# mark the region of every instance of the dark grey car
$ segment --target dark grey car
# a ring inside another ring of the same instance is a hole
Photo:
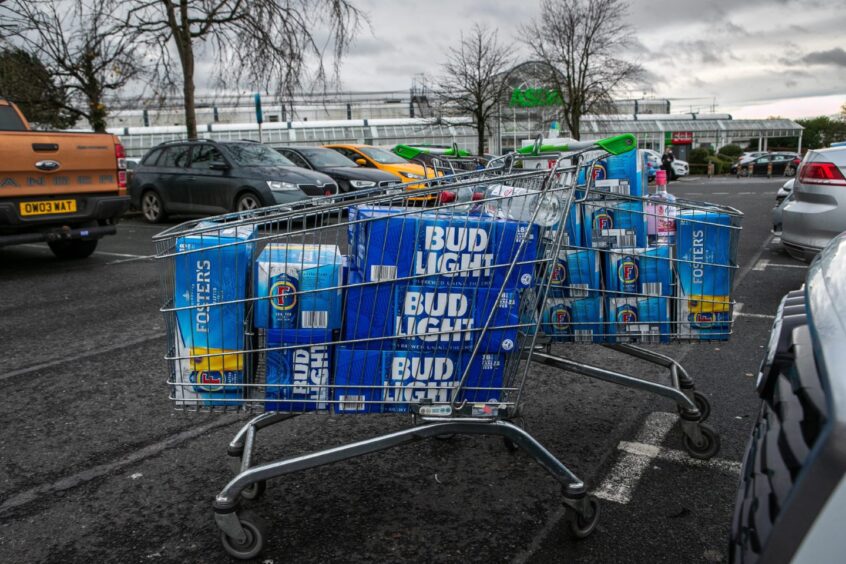
[[[153,223],[160,222],[169,214],[211,215],[235,211],[241,211],[279,204],[287,204],[319,196],[334,195],[338,190],[337,184],[328,176],[322,173],[297,167],[291,161],[265,145],[247,141],[218,142],[207,140],[163,143],[149,151],[135,171],[129,189],[133,205],[141,210],[146,221]]]
[[[346,192],[387,186],[404,182],[399,176],[387,172],[360,166],[335,150],[319,147],[281,147],[276,150],[299,166],[321,172],[328,175],[336,181],[341,192]]]

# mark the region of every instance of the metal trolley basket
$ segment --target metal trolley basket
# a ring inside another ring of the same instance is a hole
[[[178,410],[257,413],[229,443],[229,454],[241,458],[240,471],[216,497],[213,506],[225,549],[236,558],[253,558],[263,549],[265,533],[256,520],[237,512],[241,498],[258,498],[270,478],[390,448],[410,441],[459,433],[501,436],[510,449],[522,448],[562,484],[570,531],[581,538],[594,531],[600,511],[583,482],[515,421],[524,407],[523,390],[534,362],[661,395],[677,403],[686,448],[693,457],[710,458],[719,448],[719,435],[703,422],[711,409],[683,368],[670,357],[637,344],[728,339],[732,325],[731,290],[741,213],[731,208],[679,200],[667,206],[613,186],[596,186],[591,172],[597,159],[622,158],[636,147],[635,137],[628,135],[573,146],[533,146],[490,162],[485,170],[454,174],[408,185],[362,191],[185,223],[156,235],[157,258],[162,259],[162,309],[167,323],[170,398]],[[413,424],[408,429],[306,455],[254,465],[251,457],[258,430],[298,414],[317,411],[337,414],[408,413]],[[594,342],[667,368],[669,382],[662,384],[555,356],[552,344]],[[541,157],[552,160],[550,170],[521,169],[522,160]],[[675,227],[675,239],[653,237],[655,220]]]

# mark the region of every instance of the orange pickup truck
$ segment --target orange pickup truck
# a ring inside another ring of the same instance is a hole
[[[58,258],[84,258],[93,253],[100,238],[116,233],[116,224],[129,205],[126,184],[125,152],[118,137],[110,134],[32,131],[24,117],[14,104],[0,98],[0,247],[25,243],[46,242]]]

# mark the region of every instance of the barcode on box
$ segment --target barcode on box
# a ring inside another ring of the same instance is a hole
[[[305,329],[324,329],[328,327],[328,311],[301,311],[301,327]]]
[[[589,297],[589,284],[573,284],[569,286],[570,297]]]
[[[642,285],[642,293],[647,295],[654,296],[662,296],[662,282],[643,282]]]
[[[371,265],[371,281],[378,282],[383,281],[387,281],[396,279],[397,271],[397,267],[394,265]]]
[[[362,395],[341,395],[339,398],[339,409],[343,411],[363,411],[365,408],[365,397]]]
[[[574,330],[574,342],[579,343],[593,343],[593,330]]]

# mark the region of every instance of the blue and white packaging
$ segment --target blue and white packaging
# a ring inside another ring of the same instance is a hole
[[[673,296],[673,290],[672,283],[673,279],[670,255],[670,247],[663,246],[650,248],[614,249],[605,253],[605,289],[610,297],[622,297],[626,294],[644,294],[652,296]]]
[[[603,335],[606,331],[603,322],[603,301],[600,295],[586,298],[548,298],[543,305],[541,313],[541,324],[543,331],[555,341],[584,343],[603,342]]]
[[[395,335],[399,337],[397,348],[408,350],[444,351],[471,350],[477,339],[481,340],[479,351],[493,353],[510,351],[515,347],[519,322],[520,295],[516,290],[505,290],[500,297],[500,289],[483,289],[463,288],[443,289],[420,286],[399,287],[395,291]],[[493,313],[488,329],[482,334],[491,312]]]
[[[589,200],[583,204],[583,215],[584,235],[583,246],[601,249],[647,247],[647,224],[642,201],[613,200],[609,198],[604,200]]]
[[[256,300],[254,323],[257,328],[300,329],[338,329],[341,325],[341,304],[344,260],[336,245],[312,245],[268,244],[256,260],[254,285]]]
[[[176,240],[176,253],[175,257],[174,304],[176,308],[191,308],[177,311],[176,316],[183,344],[188,348],[224,351],[243,350],[244,340],[245,300],[248,290],[248,279],[254,248],[255,228],[251,226],[227,227],[210,222],[200,222],[194,230],[214,229],[206,232],[188,233]],[[224,305],[216,305],[224,302],[234,302]]]
[[[291,329],[287,330],[271,329],[267,331],[267,349],[277,349],[266,352],[266,366],[265,411],[297,412],[326,410],[328,406],[330,377],[332,372],[332,356],[334,348],[331,331],[306,329]]]
[[[596,181],[595,186],[596,190],[609,193],[610,194],[628,196],[631,194],[631,189],[628,180],[616,178],[600,180]]]
[[[582,246],[583,238],[582,215],[582,208],[578,204],[573,203],[568,213],[565,225],[567,230],[563,236],[562,245],[578,247]],[[560,225],[560,221],[550,229],[550,238],[553,242],[557,236],[557,233]]]
[[[732,235],[733,225],[731,216],[714,211],[696,210],[681,210],[677,216],[677,299],[676,317],[679,335],[684,338],[708,340],[727,340],[731,331],[731,291],[732,277],[735,266],[732,262]]]
[[[577,298],[588,297],[600,289],[600,268],[599,251],[590,249],[560,249],[556,260],[551,263],[552,271],[550,275],[550,284],[548,296],[553,297],[572,297]]]
[[[218,406],[237,406],[244,398],[244,354],[222,354],[219,349],[192,349],[185,346],[177,326],[175,336],[175,367],[173,395],[176,405],[190,408]]]
[[[394,334],[395,318],[394,313],[395,289],[406,286],[392,281],[376,283],[365,282],[360,271],[350,269],[348,276],[348,285],[344,301],[343,320],[343,341],[363,340],[352,345],[361,349],[394,349],[397,341],[391,338]]]
[[[645,194],[648,183],[648,174],[646,162],[646,155],[643,151],[637,150],[633,150],[622,154],[609,156],[607,160],[607,178],[624,180],[628,183],[629,195],[640,197]]]
[[[336,350],[336,356],[333,391],[332,395],[335,413],[381,413],[383,409],[382,401],[383,397],[382,351],[339,346]]]
[[[384,208],[361,207],[354,213],[357,220],[370,220],[360,223],[352,236],[356,257],[354,263],[361,272],[365,281],[381,281],[414,277],[406,282],[423,285],[461,287],[495,287],[524,288],[532,285],[537,246],[538,228],[527,223],[480,216],[436,212],[388,217]],[[506,282],[509,266],[515,258],[528,263],[516,266]]]
[[[391,351],[383,353],[384,411],[389,412],[409,412],[409,405],[429,402],[443,404],[452,402],[457,391],[459,401],[464,400],[473,403],[498,402],[501,394],[505,357],[499,354],[480,354],[475,357],[467,353],[437,353],[405,351]],[[469,366],[468,374],[461,389],[456,390],[464,371]]]
[[[607,306],[609,342],[625,343],[629,342],[650,343],[668,343],[670,338],[669,301],[667,297],[609,297]]]

